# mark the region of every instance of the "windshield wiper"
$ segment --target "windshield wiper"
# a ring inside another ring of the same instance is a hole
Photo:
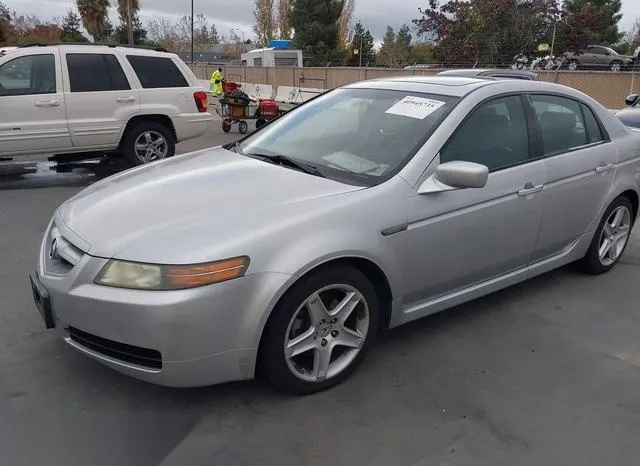
[[[327,177],[316,167],[310,164],[305,163],[284,155],[269,155],[250,153],[244,155],[247,155],[259,158],[267,162],[296,169],[305,173],[325,178]]]

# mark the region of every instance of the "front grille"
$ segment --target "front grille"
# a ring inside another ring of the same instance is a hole
[[[160,352],[150,349],[130,345],[102,338],[82,331],[72,327],[69,327],[70,339],[82,346],[109,357],[133,364],[154,369],[162,369],[162,358]]]

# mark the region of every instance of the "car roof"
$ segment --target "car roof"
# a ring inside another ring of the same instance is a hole
[[[445,95],[457,97],[463,96],[477,88],[486,85],[492,81],[484,79],[461,77],[419,76],[395,76],[375,79],[348,84],[342,87],[351,88],[364,88],[379,89],[400,90],[408,92],[418,92]]]
[[[526,77],[533,80],[537,78],[536,73],[530,71],[524,70],[503,69],[497,68],[472,68],[470,69],[458,69],[441,71],[437,74],[440,76],[476,76],[478,77],[495,75],[521,77]]]
[[[582,99],[591,99],[579,91],[566,86],[542,81],[511,79],[499,80],[468,77],[446,76],[402,76],[381,78],[347,84],[342,88],[358,88],[395,90],[449,96],[461,98],[479,89],[490,87],[495,88],[495,93],[506,92],[545,92],[558,93]]]
[[[26,44],[17,48],[20,49],[36,47],[45,49],[50,48],[62,48],[76,50],[83,50],[84,52],[93,51],[97,53],[101,50],[107,49],[114,50],[118,50],[124,53],[129,53],[133,52],[138,55],[153,55],[164,54],[173,55],[161,48],[154,48],[138,46],[117,45],[94,43],[83,43],[63,42],[61,43],[36,43]]]

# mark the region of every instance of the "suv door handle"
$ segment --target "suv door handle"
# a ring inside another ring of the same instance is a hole
[[[116,101],[119,103],[131,103],[135,102],[135,98],[130,96],[131,97],[120,97],[116,98]]]
[[[532,182],[527,182],[524,187],[517,192],[518,196],[523,197],[529,196],[529,195],[537,193],[543,190],[544,185],[542,185],[534,186]]]
[[[610,171],[614,168],[614,164],[611,163],[607,164],[603,163],[594,169],[597,174],[607,173],[606,172]]]
[[[52,100],[48,101],[37,101],[35,104],[36,107],[56,107],[60,105],[60,102],[57,100]]]

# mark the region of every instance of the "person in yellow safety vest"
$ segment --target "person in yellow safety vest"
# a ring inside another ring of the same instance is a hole
[[[213,96],[218,96],[222,94],[222,70],[223,69],[219,68],[215,71],[214,71],[210,79],[211,87],[212,92]]]

